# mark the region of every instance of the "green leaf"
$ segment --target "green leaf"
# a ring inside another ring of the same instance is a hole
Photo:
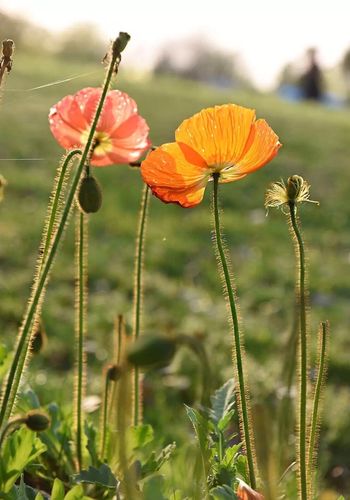
[[[98,469],[94,467],[90,466],[88,470],[84,470],[77,474],[73,475],[73,481],[78,482],[98,485],[110,489],[116,489],[119,483],[118,481],[107,464],[102,464]]]
[[[234,491],[229,486],[225,485],[223,486],[218,486],[210,490],[210,498],[213,500],[237,500],[237,497]]]
[[[167,446],[160,452],[158,456],[153,452],[142,466],[141,471],[141,475],[143,478],[152,474],[158,471],[162,466],[162,465],[168,461],[176,448],[176,444],[172,443]]]
[[[234,445],[225,449],[223,461],[222,463],[228,466],[233,464],[232,463],[233,462],[240,461],[240,456],[237,455],[243,443],[239,443],[241,444]],[[245,461],[244,459],[244,463],[245,465]]]
[[[90,456],[91,464],[93,467],[97,467],[102,464],[98,457],[96,445],[96,431],[93,425],[85,421],[85,429],[84,427],[85,434],[87,438],[87,443],[86,447],[88,451]]]
[[[228,426],[232,419],[235,412],[233,411],[235,410],[231,410],[227,412],[224,417],[221,418],[217,424],[219,431],[224,432]]]
[[[152,426],[148,424],[143,424],[129,429],[132,449],[137,449],[145,447],[148,444],[153,441],[154,437],[154,432]]]
[[[163,493],[164,484],[164,480],[163,476],[159,475],[154,475],[146,480],[144,483],[143,492],[143,500],[167,500]]]
[[[11,489],[24,469],[46,450],[46,446],[37,438],[35,433],[23,426],[19,429],[11,434],[5,443],[3,453],[0,459],[0,491],[7,494]]]
[[[214,422],[218,425],[220,421],[224,419],[228,413],[232,411],[234,403],[234,383],[233,379],[229,379],[223,386],[217,390],[211,398],[212,408],[211,413],[211,417]]]
[[[40,492],[36,495],[35,500],[44,500],[44,498]]]
[[[51,495],[51,500],[64,500],[65,492],[64,486],[62,482],[57,478],[56,478],[53,484]]]
[[[202,453],[207,454],[208,450],[208,441],[207,437],[209,428],[209,423],[207,419],[196,410],[186,405],[185,406],[186,412],[194,428],[200,447]]]
[[[84,491],[82,486],[80,485],[78,485],[74,487],[65,495],[64,500],[84,500]]]

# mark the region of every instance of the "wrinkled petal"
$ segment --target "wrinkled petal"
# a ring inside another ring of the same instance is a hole
[[[128,163],[132,161],[137,161],[150,146],[149,133],[149,128],[146,122],[137,112],[137,104],[126,94],[116,89],[108,92],[96,130],[96,146],[91,159],[91,164],[95,166],[104,166],[116,163]],[[87,87],[81,90],[73,96],[67,96],[51,108],[49,118],[51,131],[59,144],[66,149],[74,147],[83,147],[86,143],[91,124],[103,89]]]
[[[242,480],[239,480],[239,485],[237,491],[237,495],[239,500],[264,500],[264,496],[254,490]]]
[[[203,110],[183,122],[176,131],[175,136],[177,142],[183,143],[189,146],[199,154],[207,163],[210,166],[236,163],[241,157],[245,149],[246,144],[250,135],[252,125],[255,119],[255,111],[251,109],[246,108],[233,104],[226,104],[228,105],[217,106]]]
[[[170,143],[162,146],[148,155],[141,165],[141,173],[144,180],[150,187],[153,193],[165,202],[174,202],[186,207],[197,205],[202,200],[206,183],[210,174],[205,164],[200,165],[187,161],[191,156],[188,149],[185,155],[180,146],[176,143]]]
[[[175,203],[185,208],[191,208],[199,204],[202,200],[204,195],[205,189],[205,184],[199,183],[198,184],[189,188],[176,190],[163,187],[153,187],[152,190],[153,194],[164,202],[167,203]]]
[[[236,174],[248,174],[262,167],[276,156],[281,145],[278,137],[265,120],[259,118],[253,125],[251,133],[248,141],[246,150],[241,158],[236,165],[237,169]]]
[[[70,149],[76,147],[80,147],[82,144],[82,135],[81,131],[75,128],[69,123],[64,120],[55,107],[51,109],[49,117],[50,130],[57,141],[62,147],[66,149]]]
[[[96,130],[105,132],[110,134],[133,115],[137,115],[137,106],[134,100],[125,93],[118,90],[112,90],[107,94],[102,112]],[[102,88],[85,88],[78,92],[75,97],[79,104],[82,113],[87,123],[91,124],[102,92]]]

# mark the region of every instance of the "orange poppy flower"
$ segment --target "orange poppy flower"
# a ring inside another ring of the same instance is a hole
[[[150,146],[150,141],[148,137],[149,128],[145,120],[138,114],[136,102],[126,94],[116,89],[108,92],[100,118],[96,129],[95,138],[96,143],[90,163],[95,166],[103,166],[137,161]],[[58,143],[65,149],[84,146],[87,140],[91,124],[102,92],[102,88],[85,88],[73,95],[69,95],[65,97],[50,109],[49,117],[50,129]]]
[[[156,196],[166,203],[177,203],[184,207],[193,207],[201,202],[207,182],[211,180],[214,173],[219,174],[219,182],[225,183],[235,181],[262,167],[276,155],[281,145],[277,136],[263,119],[256,120],[255,110],[246,108],[233,104],[227,104],[205,109],[182,122],[174,134],[176,142],[165,144],[150,153],[142,163],[141,170],[143,178]]]
[[[237,496],[239,500],[264,500],[264,496],[254,490],[242,480],[239,480],[239,485],[237,491]]]

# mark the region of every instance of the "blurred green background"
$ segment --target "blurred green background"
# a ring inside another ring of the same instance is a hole
[[[273,426],[277,405],[285,389],[284,368],[290,355],[288,341],[293,321],[293,299],[295,272],[293,248],[284,213],[272,209],[267,218],[263,205],[265,191],[270,182],[296,174],[304,176],[311,184],[311,199],[320,200],[320,207],[306,203],[299,211],[308,249],[310,296],[310,347],[315,361],[318,323],[328,318],[331,324],[329,370],[325,393],[320,445],[321,476],[324,487],[343,492],[349,491],[350,422],[349,415],[350,402],[349,323],[350,210],[349,199],[350,173],[349,163],[350,111],[325,108],[318,104],[286,103],[274,96],[249,90],[219,90],[197,83],[169,77],[151,77],[141,80],[122,68],[115,87],[127,92],[137,101],[140,112],[150,124],[152,141],[155,145],[173,140],[175,129],[181,121],[206,106],[230,102],[256,108],[258,117],[265,118],[280,137],[283,147],[273,162],[244,180],[220,187],[227,246],[231,254],[244,328],[250,384],[258,427]],[[49,108],[64,96],[87,86],[98,86],[103,78],[103,66],[62,55],[55,57],[37,49],[16,51],[13,70],[7,79],[0,103],[0,172],[8,181],[4,202],[0,206],[0,321],[1,341],[12,348],[29,293],[45,211],[56,167],[63,152],[51,137],[47,117]],[[233,375],[230,350],[231,341],[211,239],[210,184],[203,203],[194,209],[183,209],[152,198],[149,215],[145,258],[144,333],[186,333],[201,338],[210,356],[214,387]],[[113,321],[120,312],[131,323],[134,245],[142,186],[138,169],[125,166],[112,166],[95,170],[104,192],[103,206],[99,213],[90,217],[88,350],[89,354],[88,390],[90,395],[100,394],[100,368],[111,358]],[[66,405],[71,399],[74,335],[74,222],[73,217],[53,270],[43,311],[48,343],[40,355],[34,358],[25,379],[39,394],[44,405],[53,399]],[[146,378],[146,417],[169,439],[184,440],[183,426],[187,426],[182,403],[194,400],[192,381],[196,378],[196,361],[186,353],[178,356],[170,372]],[[260,410],[262,404],[267,411],[267,418]],[[173,371],[182,377],[170,376]],[[263,433],[256,439],[263,441]]]

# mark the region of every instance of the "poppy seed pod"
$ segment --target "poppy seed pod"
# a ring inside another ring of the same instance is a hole
[[[87,176],[82,179],[77,196],[78,205],[82,212],[87,214],[91,213],[95,213],[101,208],[102,204],[102,192],[101,187],[99,183],[95,177],[91,176]]]
[[[45,414],[41,412],[34,410],[29,412],[28,412],[25,418],[25,423],[27,427],[31,430],[36,432],[40,432],[44,431],[48,429],[50,425],[50,421],[49,417]]]
[[[173,358],[175,354],[177,346],[175,339],[156,336],[151,336],[147,337],[142,337],[129,347],[127,354],[127,359],[130,364],[140,367],[153,366],[165,366],[169,364]]]

